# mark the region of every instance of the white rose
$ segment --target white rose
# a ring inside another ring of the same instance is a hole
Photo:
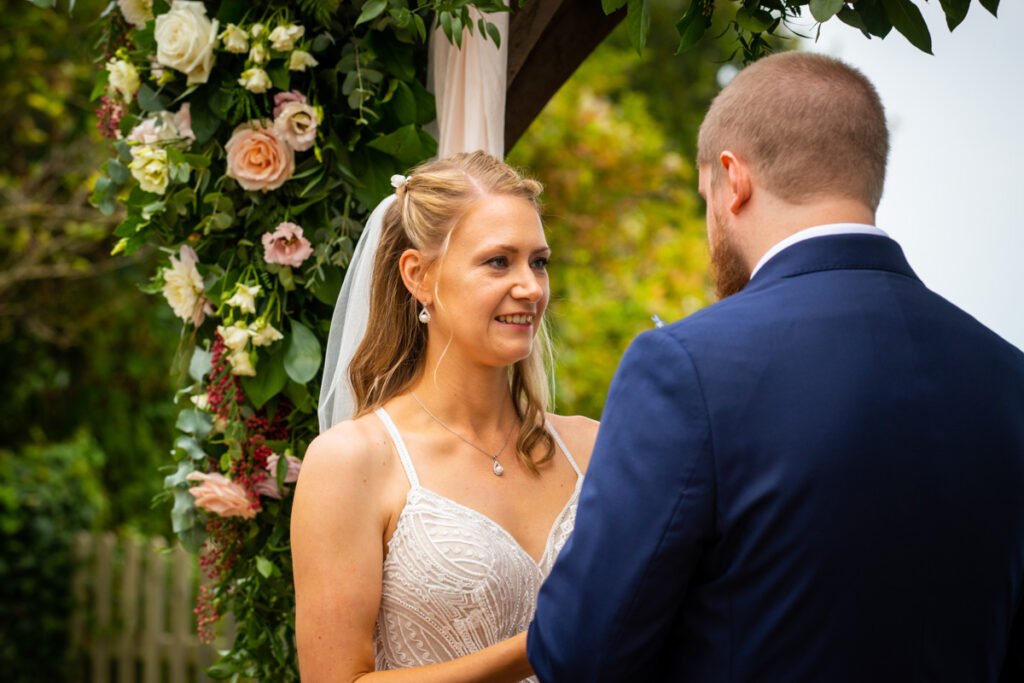
[[[105,65],[109,75],[109,84],[121,97],[126,102],[130,102],[140,87],[140,81],[137,69],[128,61],[117,59],[112,59]]]
[[[234,24],[229,23],[225,31],[221,33],[220,38],[226,51],[237,54],[243,54],[247,52],[249,48],[247,33]]]
[[[153,18],[152,7],[152,0],[118,0],[118,5],[122,14],[126,21],[137,29],[141,29],[145,27],[146,23]]]
[[[237,82],[251,92],[258,94],[264,93],[272,87],[272,83],[267,73],[262,68],[251,68],[244,71]]]
[[[264,43],[255,43],[252,47],[249,53],[249,60],[256,64],[264,64],[268,58],[269,53]]]
[[[280,52],[285,52],[294,49],[295,45],[295,41],[303,36],[305,30],[303,26],[294,24],[288,25],[280,25],[271,32],[269,38],[274,49]]]
[[[225,346],[234,353],[240,353],[244,351],[252,332],[242,323],[237,322],[229,327],[219,326],[215,329],[224,342]]]
[[[165,192],[169,182],[169,174],[166,151],[160,148],[148,146],[142,146],[132,150],[133,159],[129,165],[129,169],[144,191],[160,194]]]
[[[271,325],[263,320],[249,327],[252,337],[252,342],[254,346],[267,346],[279,340],[283,339],[283,335]]]
[[[229,355],[228,360],[232,368],[232,374],[239,376],[256,376],[255,369],[252,364],[250,355],[245,352],[237,352]]]
[[[188,85],[207,83],[212,66],[217,36],[218,20],[211,21],[207,18],[205,6],[202,2],[187,0],[174,0],[169,12],[156,18],[155,35],[157,46],[157,60],[162,64],[186,74]]]
[[[239,283],[236,287],[235,294],[224,303],[230,306],[236,307],[243,313],[255,313],[255,298],[261,293],[261,287],[258,285],[252,287]]]
[[[179,258],[170,257],[171,268],[162,270],[164,282],[162,292],[177,317],[187,321],[191,320],[197,326],[202,323],[202,314],[205,302],[203,295],[204,290],[202,278],[196,267],[197,257],[193,249],[187,246],[182,246],[179,253]]]
[[[255,23],[250,28],[250,34],[253,38],[257,38],[261,36],[265,31],[265,26],[260,23]]]
[[[314,67],[318,65],[318,61],[308,52],[301,50],[296,50],[291,53],[289,63],[289,70],[304,72],[307,67]]]

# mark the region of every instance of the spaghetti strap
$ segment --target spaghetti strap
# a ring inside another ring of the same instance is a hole
[[[384,425],[388,432],[397,451],[410,484],[414,489],[420,486],[417,474],[403,440],[396,426],[390,416],[383,407],[378,407],[374,412]]]
[[[576,473],[578,478],[582,478],[583,474],[564,442],[549,420],[546,422],[546,426],[552,435],[555,441],[566,457],[568,461]]]

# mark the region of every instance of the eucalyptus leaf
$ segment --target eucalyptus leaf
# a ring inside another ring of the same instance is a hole
[[[184,409],[179,414],[176,424],[176,428],[201,440],[205,439],[209,434],[212,429],[212,421],[209,415],[205,412],[194,409]]]
[[[296,321],[292,321],[285,349],[284,368],[289,378],[300,384],[304,384],[314,378],[320,367],[322,351],[321,346],[315,335],[308,328]]]
[[[844,5],[845,0],[810,0],[809,7],[811,13],[814,19],[819,22],[823,22],[827,21],[837,14]]]
[[[194,437],[187,435],[181,435],[175,441],[175,447],[188,455],[191,460],[200,462],[206,459],[207,455],[203,450],[200,444]]]
[[[172,530],[176,534],[181,534],[189,531],[195,526],[196,512],[194,496],[190,493],[188,489],[175,489],[173,494],[174,496],[174,505],[171,511]]]
[[[161,96],[148,85],[144,83],[140,87],[137,93],[137,101],[141,109],[147,112],[158,112],[166,110],[168,105],[166,99]]]
[[[918,7],[910,0],[882,0],[883,5],[886,15],[892,23],[893,27],[908,39],[914,46],[928,54],[932,54],[931,39],[930,33],[926,23]]]

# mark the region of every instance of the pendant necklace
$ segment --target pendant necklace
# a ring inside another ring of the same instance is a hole
[[[510,440],[513,431],[515,427],[515,420],[509,431],[502,446],[496,453],[492,454],[466,438],[450,427],[430,411],[416,395],[414,392],[409,392],[412,396],[426,414],[446,430],[467,444],[485,455],[492,460],[492,471],[494,475],[499,477],[503,475],[504,469],[498,459],[505,449]]]

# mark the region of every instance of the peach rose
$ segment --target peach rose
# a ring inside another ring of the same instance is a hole
[[[297,268],[313,253],[313,249],[309,241],[303,237],[303,229],[298,225],[288,222],[281,222],[273,233],[265,233],[262,237],[262,243],[264,247],[264,257],[267,263],[275,263]]]
[[[263,495],[280,500],[281,494],[276,480],[277,474],[277,468],[280,456],[275,453],[268,457],[266,468],[270,477],[259,482],[256,487],[257,492]],[[288,465],[284,483],[293,483],[297,481],[301,464],[300,460],[292,456],[286,456]]]
[[[264,120],[242,124],[236,128],[225,147],[227,154],[227,175],[237,181],[244,190],[266,192],[278,188],[294,174],[294,152],[284,139],[275,132],[271,122]]]
[[[198,486],[192,487],[189,492],[196,498],[196,506],[206,511],[224,517],[241,517],[245,519],[251,519],[255,517],[258,510],[252,504],[244,488],[223,475],[218,473],[207,474],[199,472],[193,472],[186,476],[187,481],[200,482]]]

